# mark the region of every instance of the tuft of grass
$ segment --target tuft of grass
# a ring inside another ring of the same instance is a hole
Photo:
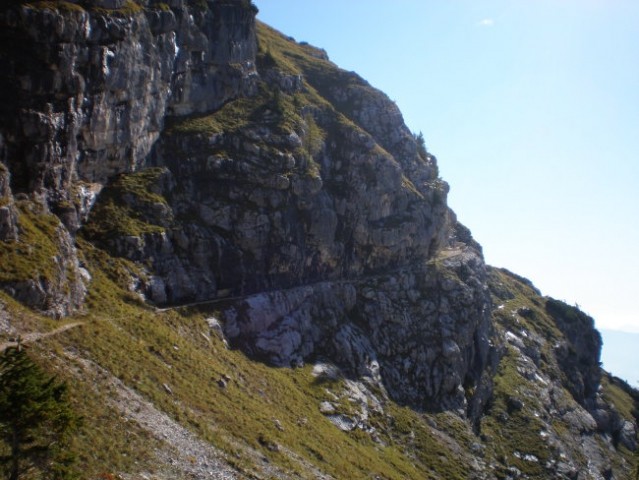
[[[131,236],[140,237],[146,234],[161,233],[166,230],[162,227],[148,223],[140,218],[136,211],[126,206],[116,204],[114,200],[110,199],[103,203],[99,204],[93,211],[88,223],[83,228],[83,234],[88,238],[102,240],[127,236]]]
[[[228,102],[224,106],[212,113],[200,114],[184,118],[173,119],[167,126],[167,131],[170,135],[179,134],[200,134],[209,135],[217,133],[236,133],[245,127],[253,125],[268,125],[278,133],[288,133],[301,128],[302,120],[296,110],[295,99],[292,95],[287,95],[276,90],[272,94],[263,87],[258,95],[251,97],[239,98]]]
[[[19,212],[19,237],[18,241],[6,242],[0,241],[0,256],[2,260],[2,267],[0,271],[0,282],[12,282],[33,279],[45,280],[51,277],[57,267],[56,258],[59,254],[59,247],[56,242],[57,232],[61,226],[58,218],[53,215],[42,212],[40,207],[24,200],[16,204]]]
[[[48,9],[53,11],[66,12],[85,12],[84,8],[80,5],[75,3],[68,2],[63,0],[45,0],[41,1],[25,3],[25,6],[38,10]]]
[[[414,195],[421,199],[425,199],[424,195],[419,191],[411,180],[403,174],[402,175],[402,186],[404,189],[409,191]]]
[[[151,167],[135,172],[118,176],[111,186],[112,189],[117,190],[123,195],[130,194],[147,203],[160,203],[167,204],[166,199],[159,193],[163,188],[159,185],[162,176],[168,172],[167,169],[160,167]]]
[[[160,212],[170,212],[166,199],[160,194],[162,187],[159,183],[166,170],[162,168],[150,168],[138,172],[120,175],[108,186],[104,188],[91,212],[88,222],[83,226],[82,233],[86,238],[103,241],[124,236],[134,236],[139,237],[146,234],[161,233],[165,231],[166,224],[172,220],[171,216],[165,217],[156,215],[154,206],[160,206]]]
[[[90,7],[92,12],[107,16],[124,17],[128,17],[137,15],[143,12],[144,8],[138,3],[134,0],[126,0],[125,4],[121,8],[115,9],[108,9],[95,6]]]
[[[620,380],[608,375],[602,375],[601,386],[604,400],[608,403],[613,405],[618,412],[622,416],[627,420],[636,422],[639,415],[639,392],[633,397],[629,392],[630,388],[627,384],[625,389]]]

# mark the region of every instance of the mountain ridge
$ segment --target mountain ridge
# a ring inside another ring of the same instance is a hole
[[[362,478],[374,474],[384,478],[573,478],[622,478],[631,471],[631,451],[636,449],[636,399],[628,388],[602,376],[599,361],[601,341],[591,319],[579,310],[540,295],[527,279],[484,265],[480,247],[446,204],[447,184],[439,178],[436,160],[407,128],[396,105],[354,73],[339,70],[320,49],[290,40],[256,20],[251,2],[226,0],[194,5],[180,1],[104,11],[89,4],[29,4],[6,7],[2,12],[3,101],[0,128],[0,245],[3,255],[1,324],[6,336],[39,326],[53,328],[57,323],[41,315],[82,319],[84,326],[46,339],[34,349],[41,358],[50,358],[72,385],[92,392],[91,408],[103,413],[82,434],[96,441],[82,461],[98,476],[100,468],[130,476],[152,467],[154,454],[164,459],[153,474],[160,478],[207,477],[206,460],[176,460],[177,472],[169,467],[170,447],[159,432],[116,400],[97,405],[110,389],[121,399],[136,395],[202,440],[218,447],[218,454],[238,478]],[[136,452],[122,446],[136,461],[96,453],[106,441],[108,431],[121,447],[126,431],[135,437]],[[362,460],[348,462],[339,455],[340,448],[356,449]],[[99,423],[112,418],[120,433]],[[133,417],[134,425],[124,428],[121,419]],[[21,52],[31,53],[25,68]]]

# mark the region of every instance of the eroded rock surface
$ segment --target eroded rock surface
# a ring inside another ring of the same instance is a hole
[[[177,0],[170,9],[150,7],[121,11],[118,2],[105,6],[113,11],[54,5],[19,5],[3,7],[0,12],[0,59],[3,68],[0,77],[0,188],[0,240],[18,240],[18,215],[13,206],[13,195],[24,194],[47,211],[55,212],[67,230],[60,232],[64,260],[77,263],[72,237],[86,219],[101,188],[118,174],[135,171],[144,166],[150,151],[163,129],[166,115],[170,113],[185,115],[217,108],[226,101],[254,90],[256,42],[254,24],[255,8],[246,3],[219,0],[209,9],[201,10]],[[63,296],[65,292],[31,277],[6,286],[20,299],[33,307],[52,312],[44,298]],[[83,300],[77,289],[71,288],[61,310],[62,315],[74,311]]]
[[[598,361],[601,341],[591,319],[578,310],[542,296],[528,280],[485,266],[480,246],[447,206],[448,185],[439,177],[436,159],[406,126],[396,105],[354,73],[341,71],[317,48],[297,43],[255,22],[256,9],[246,0],[181,1],[141,5],[109,0],[90,10],[74,4],[9,5],[0,9],[0,244],[6,268],[1,273],[0,288],[28,306],[57,318],[80,311],[92,281],[77,247],[87,244],[130,262],[124,274],[137,297],[163,309],[186,305],[212,311],[208,326],[229,345],[276,366],[295,367],[314,361],[343,377],[348,401],[357,405],[357,415],[336,408],[340,396],[319,402],[319,411],[345,433],[361,429],[376,442],[382,443],[371,418],[379,422],[389,399],[423,413],[449,415],[465,425],[458,440],[434,427],[431,433],[455,450],[461,438],[473,435],[471,462],[477,478],[619,478],[631,469],[616,448],[636,449],[636,425],[613,405],[609,395],[618,385],[602,376]],[[219,388],[228,389],[227,379],[217,377]]]

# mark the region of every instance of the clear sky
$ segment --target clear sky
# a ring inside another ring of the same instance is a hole
[[[354,70],[397,102],[410,129],[423,132],[428,150],[438,158],[441,175],[451,186],[449,203],[483,246],[487,262],[530,278],[543,293],[579,306],[596,319],[597,327],[639,332],[639,72],[639,0],[253,0],[260,10],[258,18],[288,35],[326,49],[331,59],[344,69]]]

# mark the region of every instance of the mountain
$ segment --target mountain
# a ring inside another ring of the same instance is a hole
[[[405,125],[396,104],[357,75],[337,68],[322,49],[294,41],[254,19],[258,10],[247,0],[174,0],[139,4],[129,0],[102,0],[95,2],[6,2],[0,13],[0,76],[0,329],[7,349],[19,335],[38,365],[68,384],[73,407],[84,420],[72,446],[82,478],[386,478],[504,479],[509,478],[621,479],[629,477],[636,448],[638,392],[600,369],[601,338],[591,318],[574,307],[541,295],[525,277],[485,265],[480,246],[447,205],[448,185],[439,177],[436,159]]]

